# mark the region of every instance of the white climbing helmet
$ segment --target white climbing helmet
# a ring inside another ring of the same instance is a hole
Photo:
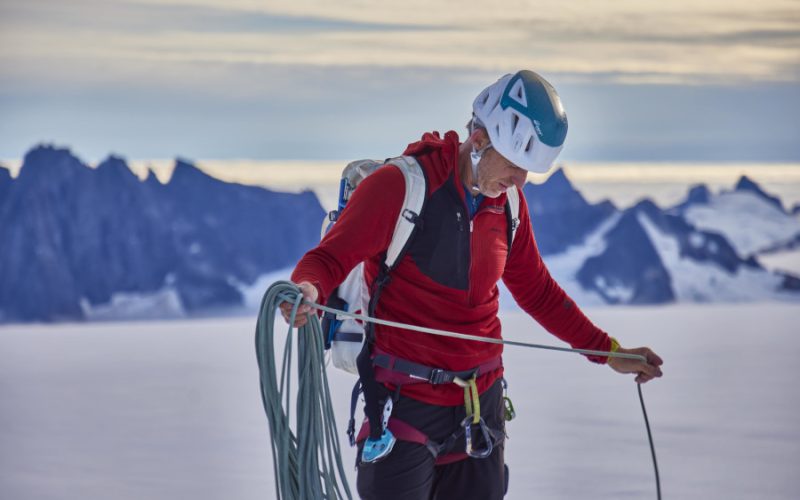
[[[554,88],[544,78],[532,71],[523,70],[513,74],[507,74],[481,92],[473,103],[473,126],[483,127],[487,130],[492,146],[504,157],[519,167],[532,172],[543,173],[547,172],[562,149],[568,128],[567,117],[560,99]]]

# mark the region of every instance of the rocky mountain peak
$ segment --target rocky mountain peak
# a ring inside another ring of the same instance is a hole
[[[750,192],[756,194],[770,203],[783,212],[785,212],[782,203],[780,199],[767,193],[754,181],[745,175],[743,175],[736,184],[735,191],[740,192]]]

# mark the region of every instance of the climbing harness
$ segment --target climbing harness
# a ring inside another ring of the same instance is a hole
[[[297,392],[297,434],[289,428],[290,376],[293,327],[289,327],[278,389],[272,333],[277,306],[284,301],[294,305],[288,324],[293,325],[299,304],[304,302],[316,309],[374,324],[379,324],[441,336],[491,343],[610,357],[647,361],[644,356],[632,354],[560,347],[484,337],[404,324],[334,309],[302,299],[302,294],[292,282],[276,282],[265,292],[256,332],[256,348],[260,374],[262,399],[270,425],[277,498],[328,498],[335,499],[344,498],[339,488],[340,481],[347,499],[352,497],[343,472],[323,357],[324,337],[316,314],[308,314],[309,322],[300,329],[298,341],[299,386]],[[413,437],[407,440],[424,445],[436,456],[463,432],[466,443],[465,454],[478,458],[490,455],[495,437],[480,416],[480,404],[475,383],[477,369],[469,379],[453,374],[451,381],[464,388],[467,416],[462,422],[460,430],[443,443],[434,443],[424,434],[396,418],[389,418],[394,402],[390,396],[384,403],[382,417],[376,422],[379,430],[377,439],[366,439],[362,459],[378,460],[388,455],[396,442],[397,429],[404,429],[403,434]],[[640,385],[636,385],[644,417],[656,478],[657,499],[661,499],[660,480],[654,445]],[[483,451],[472,448],[472,428],[477,424],[487,444]],[[432,369],[424,381],[447,379],[455,372]],[[513,418],[515,414],[504,383],[503,401],[507,421]],[[366,419],[356,440],[373,435]],[[354,427],[352,420],[347,430],[352,444]],[[354,389],[352,399],[357,401],[360,387],[358,383]],[[372,366],[372,357],[367,361]]]
[[[493,447],[504,440],[506,434],[501,430],[490,428],[481,417],[480,402],[475,382],[480,375],[487,374],[503,366],[499,357],[470,370],[459,372],[430,367],[388,354],[375,347],[373,359],[375,382],[393,384],[396,388],[394,398],[387,398],[383,411],[382,434],[377,438],[367,438],[370,428],[369,415],[364,421],[357,437],[355,435],[355,413],[362,382],[359,378],[355,385],[351,397],[350,418],[347,432],[351,446],[363,441],[364,445],[359,461],[363,463],[372,463],[385,457],[388,453],[375,453],[374,448],[384,449],[387,440],[386,431],[397,440],[413,442],[424,445],[431,453],[437,465],[449,463],[469,457],[484,458],[490,454]],[[400,387],[422,383],[435,385],[455,383],[464,389],[464,402],[466,416],[453,433],[442,442],[435,442],[423,432],[395,417],[387,422],[387,418],[391,415],[391,405],[387,413],[387,404],[394,399],[399,399]],[[482,434],[487,444],[488,451],[475,451],[472,446],[472,435],[473,427],[477,427]],[[458,441],[464,435],[466,445],[464,452],[452,451]],[[504,388],[504,404],[511,404]],[[503,387],[507,388],[507,383],[502,379]]]

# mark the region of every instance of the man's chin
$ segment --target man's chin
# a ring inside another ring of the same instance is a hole
[[[486,189],[488,190],[481,190],[481,192],[485,197],[490,198],[496,198],[503,194],[505,190],[496,189],[490,190]]]

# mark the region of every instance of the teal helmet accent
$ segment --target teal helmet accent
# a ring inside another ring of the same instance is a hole
[[[548,171],[563,147],[568,127],[567,117],[560,99],[552,85],[535,72],[523,70],[513,74],[507,74],[481,92],[473,103],[473,115],[476,125],[485,128],[494,149],[517,166],[532,172],[543,173]]]

